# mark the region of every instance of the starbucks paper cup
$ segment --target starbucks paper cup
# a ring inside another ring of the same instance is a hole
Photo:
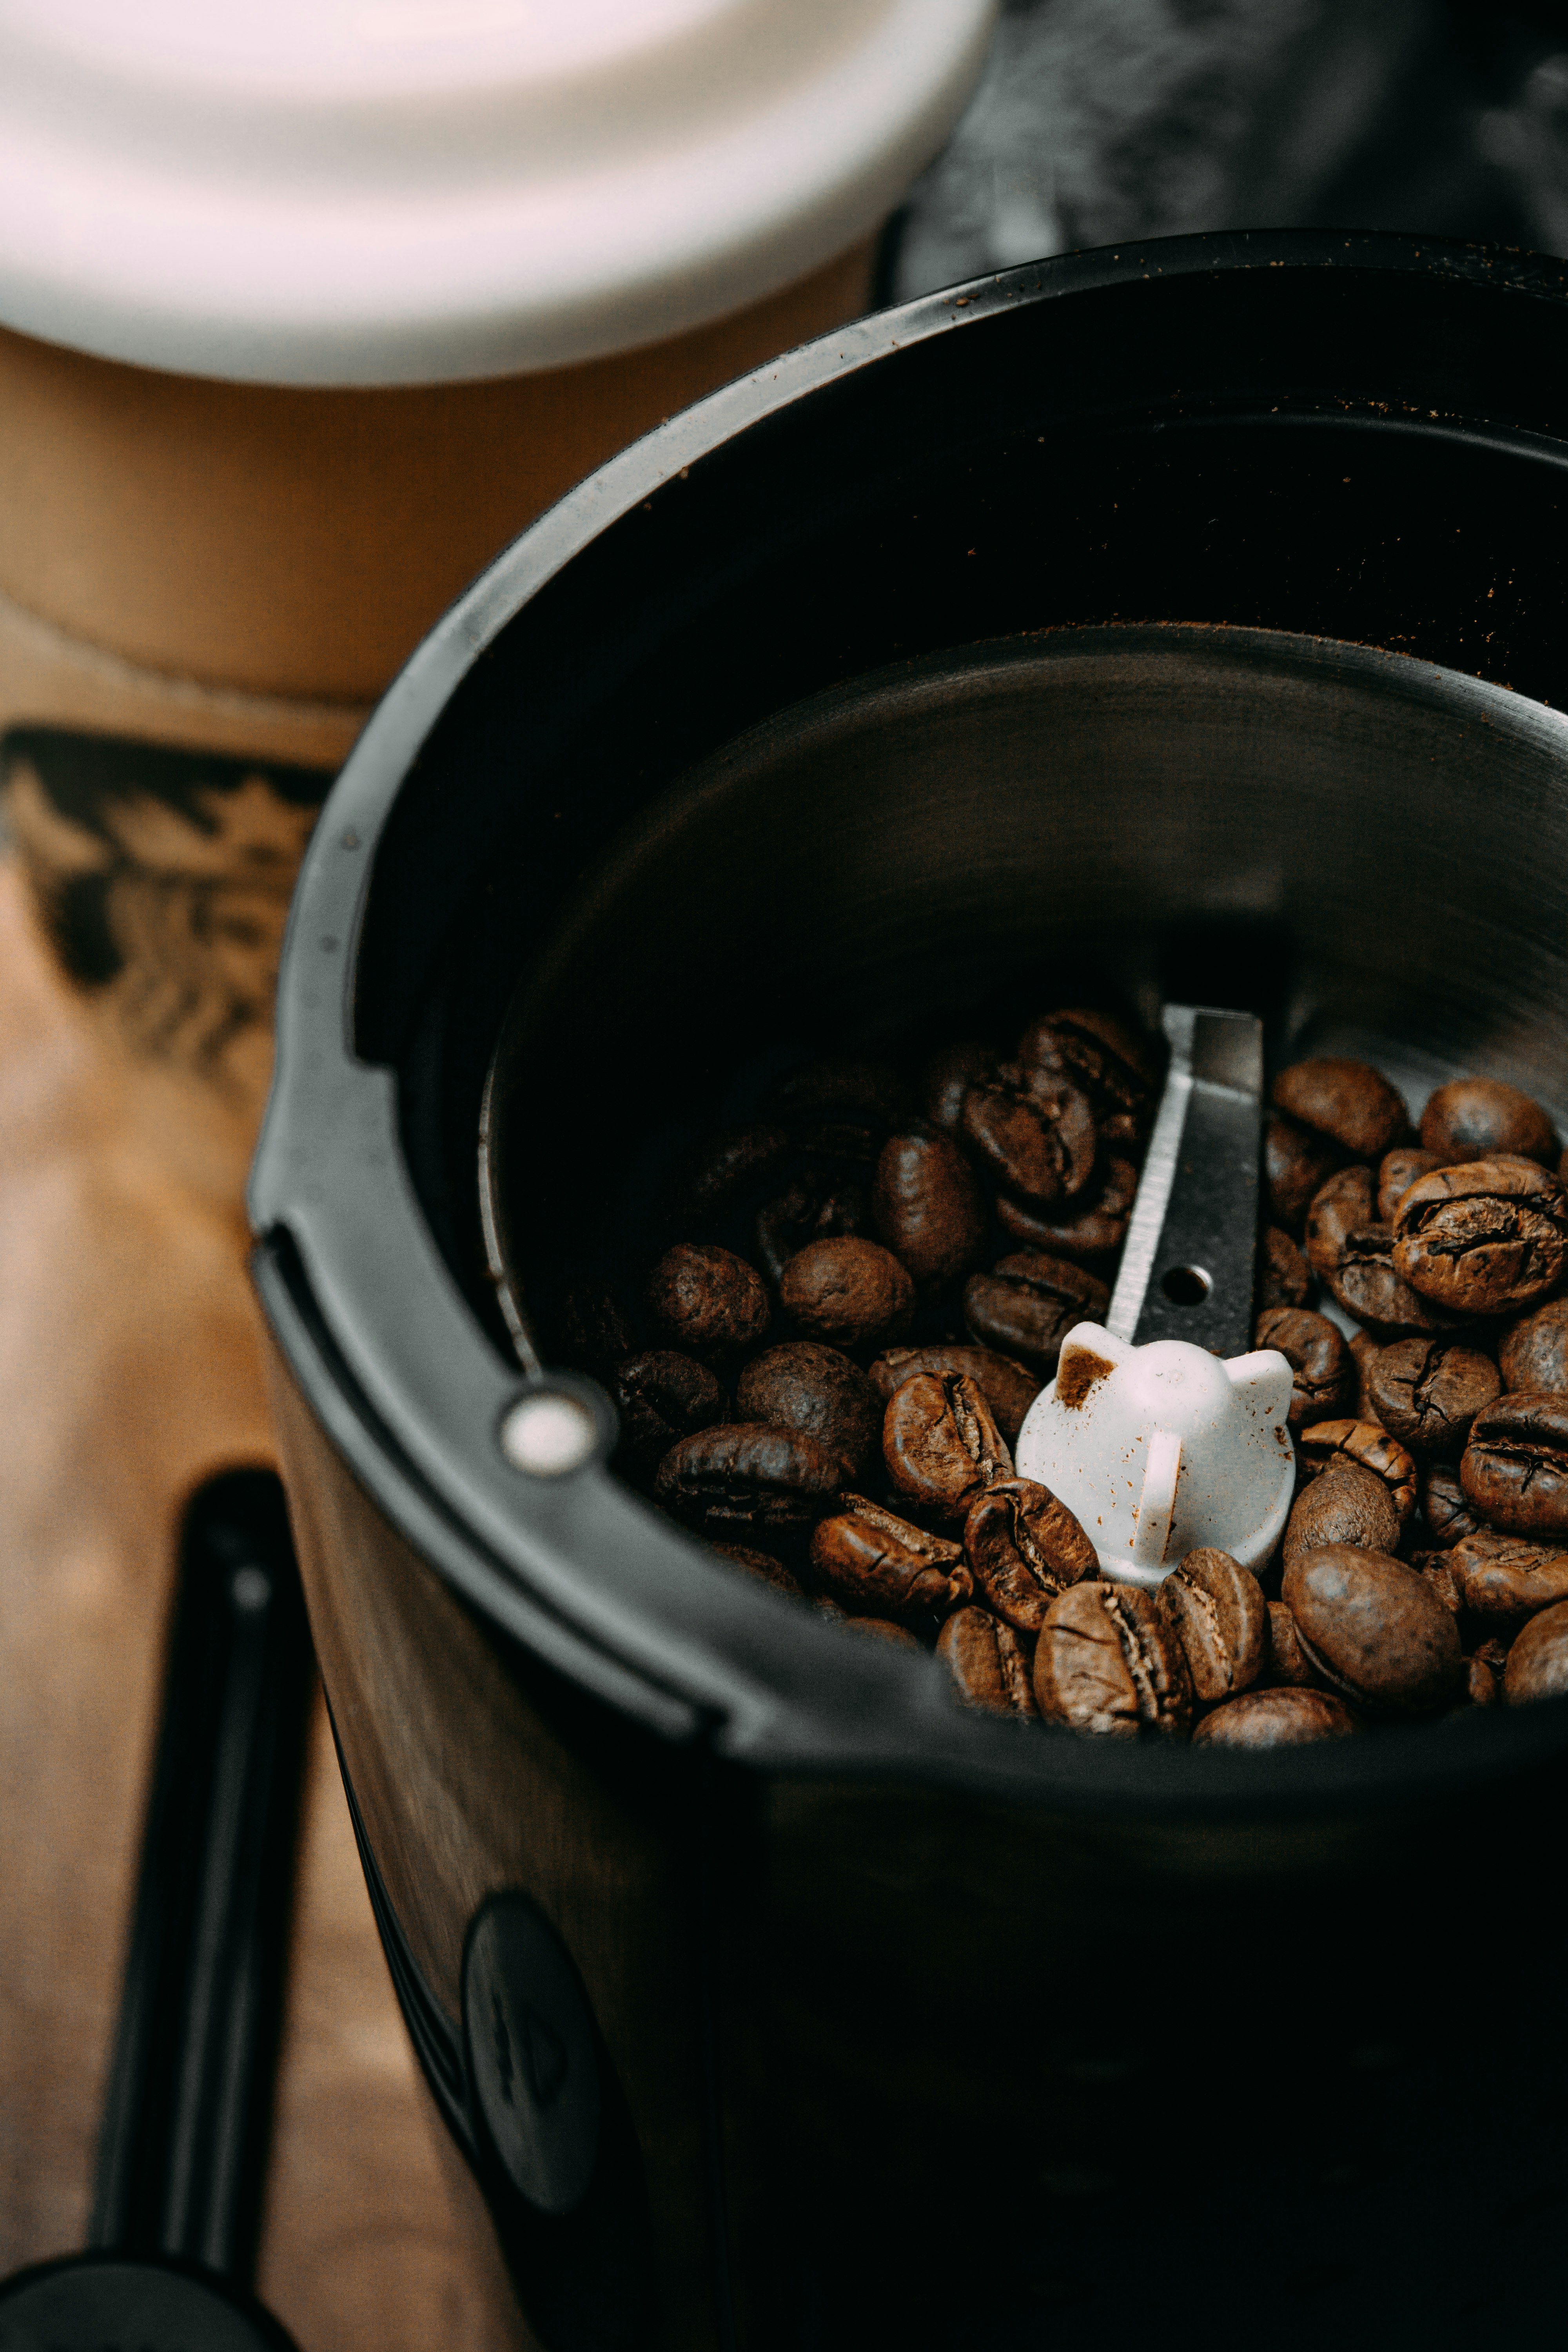
[[[374,700],[444,606],[505,541],[604,457],[710,388],[865,307],[875,232],[957,117],[979,72],[992,0],[310,0],[240,13],[153,0],[14,0],[0,20],[0,739],[13,834],[66,968],[137,1055],[174,1067],[226,1105],[246,1144],[266,1087],[271,976],[294,866],[317,803]]]

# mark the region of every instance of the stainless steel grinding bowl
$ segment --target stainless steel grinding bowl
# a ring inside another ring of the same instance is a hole
[[[721,394],[596,475],[477,583],[391,690],[328,804],[300,887],[279,991],[279,1074],[251,1191],[291,1502],[314,1631],[384,1942],[428,2082],[485,2189],[532,2330],[545,2345],[1122,2344],[1194,2314],[1213,2341],[1347,2342],[1536,2325],[1556,2297],[1562,2026],[1532,1987],[1551,1937],[1568,1718],[1559,1703],[1253,1759],[1091,1743],[959,1715],[931,1663],[855,1643],[703,1555],[606,1467],[614,1418],[594,1385],[535,1361],[529,1336],[607,1167],[625,1165],[635,1212],[637,1137],[720,1098],[745,1055],[976,1000],[1037,972],[1094,971],[1152,1011],[1163,994],[1258,1009],[1277,1060],[1313,1047],[1368,1052],[1407,1088],[1485,1066],[1568,1114],[1560,1044],[1568,973],[1560,530],[1568,326],[1560,267],[1389,238],[1202,239],[1047,265],[880,316]],[[505,1439],[542,1399],[584,1440],[547,1465]]]
[[[547,1292],[563,1256],[594,1249],[605,1181],[643,1131],[733,1094],[734,1073],[760,1052],[847,1037],[868,1049],[922,1019],[932,1030],[1032,972],[1048,971],[1058,994],[1109,983],[1150,1011],[1201,980],[1214,999],[1265,1011],[1277,1055],[1328,1050],[1373,1056],[1418,1109],[1434,1085],[1479,1066],[1525,1087],[1561,1115],[1568,1101],[1563,1036],[1568,902],[1552,886],[1568,849],[1568,719],[1495,686],[1382,650],[1257,630],[1172,624],[1049,630],[931,656],[825,692],[728,745],[614,843],[563,913],[510,1008],[487,1087],[479,1173],[490,1265],[524,1362],[538,1365],[527,1267]],[[619,1205],[629,1224],[639,1211],[636,1176]]]

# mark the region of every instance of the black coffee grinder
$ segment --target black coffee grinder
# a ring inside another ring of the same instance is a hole
[[[1260,1019],[1270,1065],[1320,1050],[1373,1058],[1411,1097],[1470,1066],[1510,1077],[1568,1117],[1568,669],[1563,651],[1568,283],[1559,263],[1400,237],[1304,233],[1197,238],[1056,259],[872,317],[733,384],[612,462],[538,523],[472,587],[387,694],[326,806],[297,897],[279,995],[279,1074],[250,1195],[301,1570],[374,1903],[404,2012],[438,2105],[485,2189],[531,2331],[545,2347],[1132,2345],[1184,2329],[1215,2345],[1532,2340],[1562,2297],[1563,2045],[1560,2004],[1534,1991],[1554,1925],[1568,1703],[1248,1759],[1034,1735],[955,1710],[932,1662],[856,1642],[703,1554],[616,1478],[604,1392],[539,1359],[530,1303],[582,1235],[588,1187],[650,1122],[714,1100],[745,1055],[808,1039],[847,1001],[871,1030],[897,1006],[961,1003],[1039,964],[1096,969],[1139,1003],[1239,1006]]]

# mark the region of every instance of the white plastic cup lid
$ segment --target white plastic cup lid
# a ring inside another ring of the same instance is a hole
[[[271,0],[261,9],[204,0],[0,0],[0,321],[52,341],[166,370],[253,381],[324,385],[448,381],[554,367],[659,340],[758,299],[820,266],[877,227],[947,134],[979,76],[995,0]]]

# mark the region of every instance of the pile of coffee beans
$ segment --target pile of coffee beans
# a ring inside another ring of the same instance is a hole
[[[1298,1063],[1275,1080],[1263,1163],[1268,1221],[1258,1240],[1257,1341],[1289,1360],[1300,1488],[1280,1548],[1258,1577],[1217,1550],[1191,1553],[1153,1593],[1102,1580],[1089,1538],[1059,1499],[1016,1474],[1010,1448],[1070,1328],[1104,1318],[1161,1081],[1159,1051],[1131,1024],[1099,1009],[1043,1013],[1013,1041],[963,1039],[907,1067],[842,1055],[812,1062],[772,1085],[752,1120],[697,1138],[663,1181],[658,1245],[634,1279],[578,1278],[560,1310],[557,1353],[605,1381],[620,1412],[622,1473],[732,1563],[864,1637],[936,1651],[961,1701],[1026,1722],[1045,1717],[1091,1733],[1259,1748],[1568,1691],[1568,1203],[1551,1119],[1514,1087],[1479,1077],[1440,1087],[1414,1131],[1400,1094],[1369,1065],[1330,1058]]]
[[[1356,1720],[1394,1721],[1568,1693],[1568,1160],[1543,1108],[1515,1087],[1489,1077],[1460,1078],[1433,1092],[1414,1131],[1402,1097],[1377,1070],[1356,1061],[1315,1058],[1280,1073],[1265,1136],[1265,1178],[1273,1229],[1265,1251],[1257,1344],[1281,1350],[1291,1363],[1299,1490],[1273,1570],[1280,1581],[1269,1616],[1300,1658],[1278,1681],[1300,1692],[1334,1693]],[[1262,1696],[1228,1702],[1194,1736],[1241,1742]],[[1334,1307],[1352,1335],[1311,1304],[1316,1294]]]

